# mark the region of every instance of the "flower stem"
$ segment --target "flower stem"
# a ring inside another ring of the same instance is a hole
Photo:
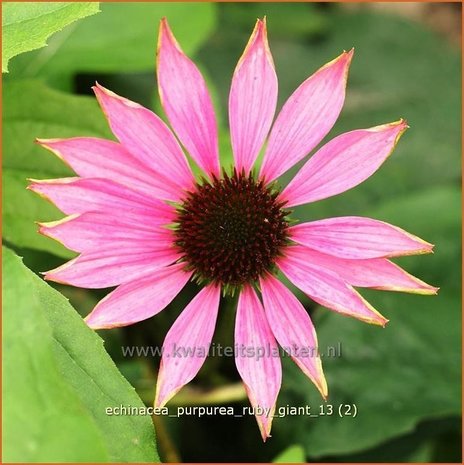
[[[201,405],[212,405],[225,404],[246,399],[246,392],[242,383],[238,383],[230,384],[206,391],[188,387],[186,387],[169,402],[169,406]]]
[[[181,463],[181,459],[178,451],[173,442],[165,425],[164,420],[162,416],[156,415],[152,415],[152,420],[155,427],[157,438],[157,443],[159,447],[160,451],[160,455],[162,455],[163,462],[168,463]]]

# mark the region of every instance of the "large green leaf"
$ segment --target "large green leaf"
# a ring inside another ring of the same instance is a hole
[[[19,462],[152,462],[159,459],[156,452],[153,425],[149,416],[108,416],[106,408],[123,405],[142,408],[143,404],[127,381],[122,376],[103,348],[102,340],[88,328],[64,297],[50,287],[23,265],[20,258],[7,248],[3,248],[3,336],[3,352],[4,356],[3,373],[4,460]]]
[[[76,72],[122,72],[154,70],[158,24],[162,17],[167,17],[179,41],[187,53],[192,54],[211,33],[215,24],[216,5],[212,3],[152,3],[123,2],[119,3],[101,3],[101,14],[77,25],[71,33],[55,35],[51,44],[56,52],[52,55],[47,55],[41,51],[29,54],[12,63],[12,71],[17,75],[35,76],[38,74],[50,76],[63,75],[70,75]]]
[[[78,135],[111,137],[105,119],[94,99],[67,95],[49,89],[38,81],[7,83],[3,89],[3,179],[4,183],[3,196],[4,237],[15,246],[44,250],[68,258],[73,255],[59,244],[38,234],[35,221],[49,221],[58,219],[63,216],[55,207],[31,192],[26,190],[27,178],[44,179],[73,175],[71,170],[59,159],[33,142],[37,138],[69,137]]]
[[[13,57],[21,53],[37,49],[45,46],[48,37],[73,22],[81,18],[97,13],[99,9],[99,2],[82,2],[78,3],[64,2],[36,3],[8,2],[3,5],[2,18],[2,72],[8,71],[8,61]],[[53,54],[48,49],[43,55]]]
[[[418,425],[413,432],[392,439],[382,443],[374,448],[349,455],[337,456],[335,461],[346,463],[378,463],[381,459],[383,463],[455,463],[461,463],[461,450],[460,417],[437,419],[425,421]],[[330,457],[326,457],[325,460],[332,461]]]
[[[11,462],[66,461],[108,461],[109,455],[102,436],[88,411],[83,408],[78,397],[67,384],[60,373],[55,359],[53,334],[36,296],[30,288],[32,275],[9,250],[4,248],[3,317],[3,406],[3,442],[4,460]]]
[[[358,409],[357,418],[339,418],[337,414],[314,419],[306,416],[290,417],[276,421],[274,436],[305,444],[308,455],[312,457],[350,453],[366,449],[386,440],[411,431],[421,420],[460,414],[460,383],[461,375],[460,344],[460,194],[457,188],[436,188],[383,206],[372,213],[400,225],[406,223],[412,211],[416,214],[415,232],[436,244],[435,254],[431,256],[410,257],[402,262],[408,270],[441,287],[439,296],[433,297],[370,291],[362,293],[391,320],[385,329],[364,324],[354,319],[346,318],[321,308],[314,317],[321,348],[341,343],[341,357],[323,359],[329,386],[329,404],[356,404]],[[311,405],[318,411],[319,400],[315,389],[310,389],[301,372],[288,364],[280,401],[282,405]]]
[[[300,445],[294,445],[289,447],[279,454],[273,461],[273,463],[305,463],[305,452],[304,448]]]

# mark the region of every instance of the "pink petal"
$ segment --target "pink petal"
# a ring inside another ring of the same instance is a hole
[[[155,407],[160,407],[165,405],[181,388],[195,377],[206,359],[213,335],[218,313],[220,297],[220,286],[209,285],[202,289],[183,311],[174,323],[168,333],[163,344],[163,353],[156,388]]]
[[[271,126],[276,107],[278,88],[277,79],[272,58],[267,39],[266,24],[265,20],[258,20],[245,50],[236,67],[231,86],[229,98],[229,113],[231,140],[235,162],[235,166],[238,171],[244,170],[247,175],[253,166]]]
[[[193,62],[184,54],[172,33],[165,18],[160,23],[158,46],[158,54],[157,73],[159,92],[164,110],[175,132],[196,163],[208,174],[220,175],[217,128],[213,105],[204,80],[200,72]]]
[[[171,264],[180,258],[181,254],[170,248],[160,248],[153,250],[148,250],[144,247],[130,246],[123,248],[116,248],[109,243],[105,249],[85,252],[61,266],[45,273],[45,279],[51,281],[83,288],[106,288],[129,282]]]
[[[72,168],[79,176],[87,178],[106,178],[140,191],[148,195],[163,199],[178,201],[182,193],[177,185],[163,175],[152,170],[150,166],[139,161],[121,145],[115,142],[102,139],[81,137],[83,138],[57,139],[37,139],[39,144],[51,151]]]
[[[100,329],[126,326],[150,318],[164,309],[176,296],[186,284],[192,273],[184,271],[184,264],[180,263],[156,271],[151,275],[120,286],[100,301],[91,313],[84,319],[92,329]]]
[[[279,260],[278,266],[291,282],[319,304],[334,310],[345,315],[352,316],[366,322],[383,326],[389,321],[381,315],[367,302],[348,284],[334,272],[309,262],[297,259],[292,255],[290,250],[295,247],[287,247],[285,257]]]
[[[269,274],[264,278],[260,278],[260,285],[263,298],[265,313],[271,329],[277,341],[292,357],[295,362],[317,387],[323,397],[328,397],[327,384],[322,369],[322,365],[318,352],[318,343],[315,330],[307,311],[294,295],[279,281]]]
[[[429,285],[408,273],[392,262],[384,258],[362,259],[345,259],[325,254],[305,247],[297,246],[287,248],[287,256],[299,261],[301,263],[313,263],[335,273],[342,279],[350,285],[358,287],[364,287],[384,290],[425,294],[436,294],[439,289]]]
[[[299,224],[288,229],[292,240],[313,249],[335,256],[352,259],[359,259],[383,257],[389,257],[427,253],[432,251],[433,245],[397,227],[381,221],[362,217],[339,217]]]
[[[315,148],[331,129],[338,118],[344,102],[348,71],[354,50],[343,53],[334,60],[326,64],[304,82],[298,88],[290,97],[282,108],[272,129],[260,173],[268,182],[274,180],[290,168]]]
[[[236,363],[238,371],[244,382],[247,393],[253,408],[256,409],[260,408],[265,410],[260,414],[255,415],[264,441],[269,437],[277,398],[281,383],[281,364],[277,345],[266,318],[263,307],[254,290],[247,284],[240,293],[237,310],[235,332],[235,343],[237,348]]]
[[[151,111],[136,103],[119,96],[98,84],[93,89],[100,104],[106,115],[112,131],[126,149],[133,154],[136,158],[161,176],[168,184],[172,182],[181,190],[191,188],[193,181],[193,175],[186,159],[180,147],[171,131],[161,119]]]
[[[95,178],[79,178],[75,177],[47,180],[32,180],[28,188],[54,203],[60,210],[69,215],[91,211],[97,211],[126,216],[148,218],[158,224],[162,223],[166,224],[172,222],[175,212],[173,207],[157,199],[149,197],[141,193],[107,179]]]
[[[122,215],[112,215],[107,213],[89,212],[78,215],[72,215],[61,220],[47,223],[40,223],[39,232],[60,242],[66,247],[77,252],[95,252],[107,248],[118,250],[122,248],[134,250],[135,248],[149,250],[168,248],[173,245],[175,238],[172,230],[159,226],[159,218],[149,219],[145,222],[141,221],[135,221]]]
[[[316,152],[301,169],[281,194],[280,199],[287,202],[288,207],[316,201],[341,193],[356,186],[371,176],[381,165],[392,152],[401,135],[408,127],[404,119],[396,122],[368,129],[358,130],[345,133],[333,139]]]

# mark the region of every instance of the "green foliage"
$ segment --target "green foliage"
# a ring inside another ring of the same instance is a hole
[[[3,5],[2,20],[2,72],[8,72],[8,61],[13,57],[22,53],[44,47],[49,36],[77,20],[99,12],[99,4],[94,2],[68,3],[70,2],[38,3],[7,2]]]
[[[150,416],[108,416],[105,408],[123,405],[137,407],[144,406],[133,389],[122,376],[103,348],[102,340],[88,328],[63,296],[51,288],[22,264],[20,258],[7,248],[3,248],[3,310],[4,336],[3,345],[4,367],[4,391],[3,395],[4,415],[3,457],[6,461],[29,462],[87,462],[152,462],[158,459],[155,447],[154,431]]]
[[[32,53],[13,63],[12,72],[19,76],[35,77],[39,74],[63,85],[64,75],[70,79],[75,72],[117,72],[115,73],[154,70],[158,25],[162,17],[167,17],[172,28],[186,53],[193,54],[211,33],[215,24],[215,4],[203,3],[192,5],[185,3],[152,3],[122,2],[120,3],[102,3],[100,14],[78,24],[73,31],[66,35],[66,31],[53,37],[50,44],[54,49],[54,55],[48,55],[43,51]]]
[[[287,448],[274,459],[272,463],[305,463],[305,453],[304,448],[300,445],[294,445]]]

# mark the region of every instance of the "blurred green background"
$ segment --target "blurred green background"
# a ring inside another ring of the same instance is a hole
[[[391,222],[437,245],[433,255],[400,259],[399,263],[420,278],[442,289],[437,297],[377,292],[362,292],[391,321],[385,330],[345,318],[315,305],[297,291],[314,320],[321,347],[341,344],[341,356],[323,360],[332,405],[357,404],[357,418],[290,416],[274,419],[273,437],[263,445],[254,418],[210,417],[155,418],[157,437],[155,446],[151,417],[109,417],[104,414],[105,405],[132,404],[152,404],[158,359],[153,357],[122,357],[121,345],[161,345],[168,328],[197,289],[191,284],[165,311],[151,319],[128,328],[101,332],[104,344],[77,318],[75,310],[84,316],[107,291],[90,291],[55,285],[70,301],[74,308],[24,267],[11,251],[4,251],[4,460],[11,461],[147,461],[164,460],[235,462],[299,461],[338,462],[461,462],[461,194],[460,135],[461,121],[460,4],[221,3],[101,3],[100,12],[90,11],[96,4],[86,4],[87,13],[71,12],[69,17],[91,15],[68,25],[67,10],[60,10],[61,30],[48,39],[48,46],[12,57],[3,79],[3,242],[35,273],[55,267],[74,255],[58,244],[37,234],[34,221],[54,220],[63,216],[51,205],[26,190],[27,178],[50,178],[70,175],[70,171],[49,153],[33,144],[34,138],[66,137],[85,135],[112,137],[90,91],[95,80],[116,92],[161,112],[154,74],[155,50],[158,22],[165,15],[182,46],[201,67],[213,94],[221,130],[221,158],[227,166],[232,160],[227,132],[227,101],[231,75],[257,18],[267,14],[270,44],[279,77],[280,105],[307,76],[343,51],[355,47],[344,111],[326,140],[338,133],[406,118],[411,126],[384,167],[364,184],[340,196],[298,208],[294,216],[306,220],[342,215],[364,215]],[[232,358],[210,357],[195,380],[174,398],[171,405],[247,405]],[[314,386],[286,358],[279,407],[309,405],[318,410],[322,402]],[[25,41],[20,26],[26,24],[29,36],[36,26],[33,9],[21,17],[12,9],[3,13],[4,33]],[[233,345],[234,299],[223,301],[214,342]],[[55,11],[42,13],[40,27],[56,20]],[[281,180],[284,186],[295,170]],[[118,371],[135,387],[135,393]]]

